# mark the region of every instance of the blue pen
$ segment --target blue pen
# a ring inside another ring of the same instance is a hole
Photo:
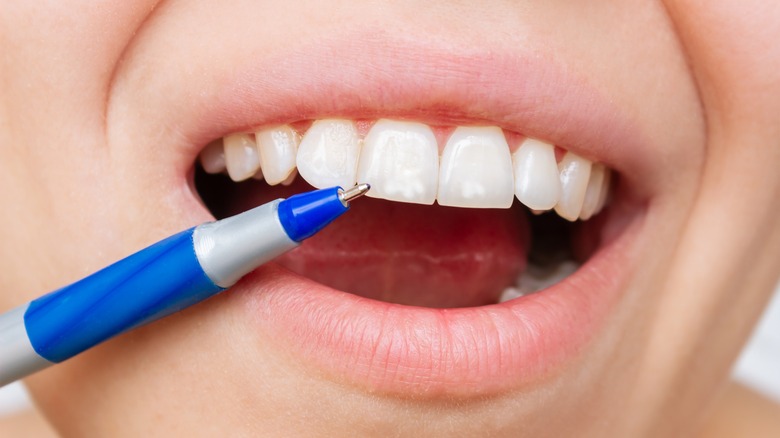
[[[365,194],[370,188],[368,184],[360,184],[346,191],[338,187],[299,194],[286,199],[279,199],[232,217],[200,225],[162,240],[81,280],[0,315],[0,386],[67,359],[117,335],[149,323],[195,304],[232,286],[242,277],[263,264],[294,248],[348,210],[350,201]]]

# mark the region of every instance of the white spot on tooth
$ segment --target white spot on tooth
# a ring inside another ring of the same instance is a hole
[[[439,168],[438,148],[433,131],[426,125],[418,123],[383,120],[378,120],[365,138],[358,165],[357,180],[371,184],[372,189],[368,192],[367,196],[397,201],[424,204],[433,204],[436,198]]]
[[[514,197],[514,184],[511,158],[508,145],[502,130],[496,127],[457,127],[445,146],[441,160],[437,200],[441,205],[476,208],[510,208]]]
[[[269,185],[275,185],[283,182],[296,170],[296,158],[300,141],[300,136],[293,128],[287,125],[277,127],[264,129],[259,131],[255,134],[257,145],[260,153],[264,178]]]
[[[355,184],[357,167],[360,150],[360,142],[354,122],[340,119],[326,119],[317,121],[311,126],[304,136],[300,144],[296,160],[299,173],[308,183],[317,188],[325,188],[334,186],[351,187]]]

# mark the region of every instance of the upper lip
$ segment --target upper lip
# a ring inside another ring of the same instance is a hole
[[[174,93],[144,117],[155,138],[162,131],[174,129],[170,145],[177,150],[177,175],[188,175],[199,151],[210,141],[230,133],[268,125],[333,116],[351,118],[397,117],[441,124],[491,124],[550,142],[614,169],[639,194],[658,165],[640,130],[582,77],[528,48],[514,53],[476,51],[412,39],[397,39],[353,34],[289,48],[277,57],[246,58],[224,70],[217,62],[209,72],[186,82],[128,87],[141,93],[167,87],[199,87],[201,93]],[[492,318],[476,309],[463,309],[445,314],[447,310],[419,309],[409,311],[421,318],[404,326],[377,327],[366,322],[366,317],[342,312],[346,306],[371,313],[371,305],[336,305],[323,285],[302,301],[293,301],[297,291],[257,271],[233,292],[248,297],[251,309],[273,314],[260,324],[272,339],[297,330],[305,335],[298,338],[319,343],[327,360],[342,360],[342,371],[368,379],[369,384],[393,391],[412,388],[443,392],[460,381],[467,391],[496,391],[506,383],[533,381],[582,349],[614,303],[630,269],[618,270],[616,260],[630,267],[634,232],[626,232],[591,260],[588,268],[576,273],[576,284],[560,284],[549,291],[514,303],[504,303]],[[414,348],[436,345],[442,348],[452,344],[423,337],[465,336],[458,351],[420,352]],[[375,351],[352,352],[339,359],[344,347]],[[457,364],[459,353],[476,364]],[[288,283],[295,283],[293,277],[273,271]],[[458,331],[466,324],[477,331]],[[337,314],[350,320],[334,322]],[[343,333],[345,325],[358,332]],[[468,348],[477,348],[469,359]],[[357,339],[353,347],[343,344]],[[442,333],[429,332],[437,326]]]
[[[439,124],[481,124],[494,125],[555,144],[592,160],[601,162],[621,174],[638,193],[647,193],[642,186],[649,180],[645,176],[651,173],[652,149],[640,129],[583,76],[566,68],[563,63],[527,48],[507,53],[498,51],[465,49],[412,39],[399,40],[385,35],[378,36],[359,33],[301,44],[261,59],[247,57],[223,70],[218,62],[205,74],[184,83],[161,84],[157,87],[127,87],[134,90],[193,87],[203,91],[175,93],[160,106],[143,113],[147,120],[159,120],[164,126],[148,126],[155,132],[174,130],[170,136],[173,146],[183,151],[179,170],[184,174],[189,170],[198,153],[208,142],[233,132],[252,130],[257,127],[325,117],[362,118],[395,117]],[[164,115],[156,119],[149,111]]]

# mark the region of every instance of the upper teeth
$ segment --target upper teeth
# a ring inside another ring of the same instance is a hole
[[[369,196],[403,202],[433,204],[437,196],[437,183],[439,179],[439,154],[435,136],[431,128],[424,124],[386,120],[379,120],[368,133],[364,141],[357,170],[357,180],[371,184],[373,188],[366,194]]]
[[[441,205],[483,208],[510,208],[514,193],[512,163],[506,138],[499,127],[458,127],[447,142],[442,155],[438,193],[438,200]]]
[[[200,157],[204,170],[209,173],[227,172],[233,180],[239,181],[253,177],[266,179],[269,184],[290,183],[295,176],[296,169],[307,182],[317,188],[336,186],[351,187],[358,181],[372,184],[369,196],[403,202],[430,204],[437,200],[442,205],[476,208],[509,208],[514,197],[534,211],[554,210],[566,220],[587,219],[598,213],[606,202],[610,181],[610,170],[568,151],[557,164],[554,145],[536,139],[524,138],[512,155],[503,130],[497,127],[459,127],[455,129],[441,151],[433,131],[429,126],[420,123],[382,119],[375,122],[363,139],[354,121],[343,119],[325,119],[314,122],[301,139],[297,131],[288,125],[263,129],[251,134],[232,134],[223,139],[224,149],[217,143],[212,143],[203,150]]]

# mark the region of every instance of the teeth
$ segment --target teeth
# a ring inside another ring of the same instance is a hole
[[[512,164],[508,146],[502,130],[496,127],[457,127],[447,143],[442,154],[437,199],[440,205],[477,208],[510,208],[514,195]]]
[[[251,177],[255,174],[260,167],[260,157],[254,141],[250,135],[246,134],[233,134],[224,137],[224,151],[227,171],[231,179],[237,182],[242,181]]]
[[[587,220],[600,212],[608,201],[611,183],[611,170],[568,151],[557,164],[555,146],[537,139],[525,138],[515,153],[510,154],[506,138],[500,127],[456,127],[439,157],[436,136],[432,128],[422,123],[382,119],[375,122],[363,140],[358,132],[358,123],[344,119],[323,119],[313,123],[302,138],[292,126],[285,125],[259,130],[253,134],[240,133],[229,135],[206,146],[199,157],[203,170],[213,174],[226,171],[235,182],[251,178],[264,179],[271,185],[290,185],[299,173],[312,187],[323,188],[336,186],[351,187],[359,180],[373,185],[368,196],[402,202],[431,205],[438,200],[439,205],[472,208],[510,208],[515,196],[534,214],[540,214],[554,208],[558,215],[570,221]]]
[[[560,178],[562,191],[560,199],[554,210],[562,217],[570,221],[576,221],[578,218],[582,209],[585,196],[591,171],[591,162],[568,151],[564,156],[562,161],[558,165],[560,172]]]
[[[597,211],[605,179],[605,169],[603,165],[597,164],[593,164],[591,170],[590,176],[584,198],[582,210],[579,217],[583,220],[590,219]]]
[[[260,155],[260,160],[262,163],[262,172],[266,181],[270,185],[275,185],[283,182],[296,170],[296,157],[300,140],[299,134],[288,125],[262,130],[255,134],[257,145]]]
[[[534,139],[526,139],[512,157],[513,161],[515,184],[515,194],[520,202],[534,210],[548,210],[553,208],[559,201],[561,194],[561,183],[553,145]]]
[[[540,266],[535,264],[529,264],[527,268],[517,280],[517,285],[513,287],[509,287],[504,290],[499,298],[499,302],[503,302],[534,293],[554,285],[575,272],[579,268],[579,264],[570,260],[566,260]]]
[[[200,154],[200,162],[203,168],[207,173],[214,174],[220,173],[226,170],[226,164],[223,144],[221,139],[216,141],[209,143]]]
[[[611,179],[612,173],[610,169],[605,168],[604,178],[596,209],[596,212],[600,212],[606,204],[608,202],[609,192],[611,185]]]
[[[500,303],[506,302],[525,295],[521,290],[515,287],[508,287],[503,290],[498,301]]]
[[[317,188],[324,188],[333,186],[352,187],[356,182],[356,174],[358,158],[360,151],[360,142],[355,125],[352,121],[337,119],[318,120],[312,125],[304,136],[300,144],[296,160],[299,173],[308,183]]]
[[[386,120],[379,120],[374,125],[365,138],[360,157],[357,173],[357,180],[371,184],[372,189],[368,192],[367,196],[411,203],[433,204],[436,198],[439,167],[438,147],[435,136],[431,128],[424,124]]]
[[[295,180],[298,174],[297,169],[298,168],[294,169],[292,173],[283,181],[281,183],[282,186],[288,186],[292,184]]]

